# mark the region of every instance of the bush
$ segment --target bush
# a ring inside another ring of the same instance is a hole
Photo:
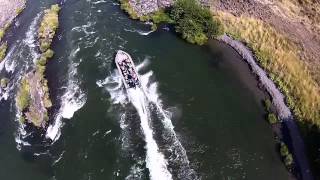
[[[272,111],[271,110],[272,103],[270,99],[265,99],[264,102],[264,106],[266,111],[268,112]]]
[[[287,147],[285,143],[281,142],[280,147],[280,153],[282,157],[284,157],[288,155],[289,153],[288,147]]]
[[[289,167],[293,165],[293,158],[291,154],[289,154],[285,157],[284,161],[286,166]]]
[[[0,40],[3,38],[5,31],[2,29],[0,29]]]
[[[47,51],[41,55],[48,59],[53,57],[54,53],[54,51],[50,49],[47,49]]]
[[[0,62],[5,58],[7,47],[7,43],[4,43],[0,45]]]
[[[6,88],[8,84],[9,80],[10,79],[4,78],[2,78],[0,84],[1,89],[2,88]]]
[[[270,124],[274,124],[278,122],[278,119],[275,114],[271,113],[269,113],[268,116],[268,120]]]
[[[201,45],[205,43],[208,38],[212,38],[217,36],[222,33],[222,28],[221,23],[217,20],[213,19],[213,17],[209,9],[202,7],[194,0],[177,0],[174,4],[172,9],[170,13],[170,16],[175,23],[176,24],[175,28],[177,32],[181,34],[183,38],[189,42],[194,43]]]
[[[50,49],[50,43],[48,42],[43,41],[41,42],[40,43],[40,48],[41,52],[45,52],[49,47]]]
[[[37,67],[38,65],[41,66],[45,66],[47,62],[47,58],[45,56],[41,55],[39,60],[37,62]]]
[[[168,14],[163,11],[165,10],[160,10],[156,12],[151,15],[151,19],[153,23],[157,24],[162,23],[173,23],[173,21]]]
[[[58,4],[53,5],[51,7],[51,11],[52,11],[56,13],[58,13],[60,10],[61,9]]]

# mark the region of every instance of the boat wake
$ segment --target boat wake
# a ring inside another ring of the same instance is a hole
[[[97,84],[99,87],[103,87],[109,92],[112,103],[116,104],[120,104],[124,107],[130,102],[135,108],[140,118],[140,124],[146,144],[145,148],[146,150],[146,165],[149,170],[151,179],[172,179],[174,175],[179,179],[198,179],[194,170],[190,167],[188,158],[185,150],[178,139],[171,121],[169,112],[163,109],[163,107],[157,91],[157,83],[155,82],[151,83],[152,71],[150,71],[143,75],[139,75],[141,79],[142,88],[130,88],[125,91],[119,72],[115,71],[103,81],[98,81]],[[164,144],[160,146],[165,148],[161,150],[153,136],[155,134],[154,129],[151,125],[153,124],[152,119],[152,111],[155,109],[159,119],[161,119],[163,126],[165,134],[162,135]],[[127,131],[130,131],[129,123],[126,124],[126,116],[124,112],[120,117],[120,126],[123,131],[122,138],[123,148],[128,147],[130,143],[126,142],[130,139],[127,136],[131,134]],[[145,67],[150,61],[146,60],[137,66],[138,71]],[[141,173],[141,171],[133,171],[140,167],[136,164],[132,166],[132,169],[131,173]],[[167,161],[162,151],[163,152],[170,154]],[[126,178],[129,179],[132,177],[138,177],[131,174]],[[169,172],[171,171],[177,171],[175,172]],[[168,168],[173,167],[175,168]]]

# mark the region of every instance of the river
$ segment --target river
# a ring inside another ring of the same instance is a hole
[[[261,102],[263,95],[257,87],[256,79],[250,74],[248,66],[244,63],[233,49],[213,40],[209,46],[202,47],[189,44],[165,28],[161,28],[156,32],[149,33],[150,25],[128,19],[127,15],[121,11],[118,2],[109,0],[63,0],[60,16],[60,28],[53,44],[55,55],[48,64],[47,76],[54,105],[50,114],[50,126],[46,132],[25,127],[19,123],[14,101],[17,86],[23,74],[32,69],[38,56],[36,34],[42,11],[50,6],[52,2],[29,0],[26,9],[17,20],[16,26],[10,29],[7,37],[10,41],[8,54],[4,62],[0,64],[1,74],[10,78],[9,90],[0,103],[0,158],[2,165],[0,172],[0,179],[23,180],[108,179],[247,179],[288,179],[289,175],[279,156],[271,128],[264,119],[265,113]],[[119,48],[131,54],[140,74],[144,90],[125,91],[122,87],[120,78],[113,62],[115,53]]]

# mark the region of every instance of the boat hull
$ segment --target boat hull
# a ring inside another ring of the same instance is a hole
[[[141,82],[135,66],[130,55],[127,53],[121,50],[118,50],[118,51],[115,58],[115,63],[117,67],[122,78],[122,80],[126,89],[130,88],[134,88],[141,87]]]

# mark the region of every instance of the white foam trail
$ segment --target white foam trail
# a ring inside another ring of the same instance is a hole
[[[31,56],[32,54],[33,62],[35,63],[39,57],[40,55],[37,51],[36,49],[37,45],[36,34],[38,22],[40,18],[42,13],[38,13],[36,17],[33,20],[27,32],[26,33],[26,37],[23,41],[29,48]]]
[[[133,29],[135,30],[125,29],[124,30],[124,31],[129,32],[134,32],[138,33],[138,34],[143,36],[147,36],[153,32],[155,32],[153,30],[147,31],[137,30]]]
[[[26,125],[24,123],[20,122],[21,112],[17,114],[16,113],[15,121],[19,123],[18,130],[16,133],[15,138],[16,144],[17,142],[16,148],[20,151],[23,145],[24,146],[31,146],[31,144],[23,140],[25,138],[28,136],[27,132],[25,131],[25,127]]]
[[[61,106],[58,113],[56,115],[53,123],[48,126],[46,134],[46,138],[50,138],[53,142],[53,143],[57,140],[58,140],[61,134],[61,128],[63,127],[63,123],[62,119],[64,118],[67,119],[71,119],[76,111],[77,111],[83,107],[86,102],[86,95],[81,89],[79,86],[80,82],[79,81],[76,77],[77,73],[77,67],[80,63],[71,63],[70,70],[68,76],[69,76],[65,93],[64,94],[61,98]],[[80,50],[79,46],[77,49],[73,50],[70,54],[70,59],[73,59]]]
[[[171,114],[163,108],[162,102],[159,96],[158,90],[158,86],[157,82],[150,83],[153,73],[154,72],[150,71],[145,74],[140,76],[141,84],[146,97],[147,97],[148,101],[152,102],[156,107],[161,116],[160,118],[162,123],[167,131],[165,135],[166,140],[171,142],[169,147],[175,156],[171,158],[175,160],[175,164],[179,160],[178,175],[179,178],[190,179],[198,179],[195,171],[191,168],[186,151],[179,140],[174,130],[174,126],[170,118]],[[151,62],[147,59],[137,66],[138,71],[139,71]]]
[[[62,103],[58,113],[55,118],[54,122],[47,128],[46,137],[49,138],[55,142],[60,137],[61,133],[61,129],[63,125],[63,121],[62,120],[63,118],[67,119],[71,119],[76,111],[77,111],[83,107],[86,102],[86,97],[85,93],[81,90],[76,81],[72,80],[68,81],[68,85],[67,89],[65,93],[61,98]]]
[[[91,3],[94,4],[98,4],[107,2],[108,1],[100,0],[99,1],[93,2]]]
[[[154,180],[158,179],[165,180],[172,179],[172,175],[170,173],[167,168],[167,163],[165,159],[163,154],[159,152],[158,146],[153,138],[153,132],[149,125],[149,113],[147,107],[148,107],[148,103],[142,90],[139,88],[135,89],[131,88],[127,90],[128,94],[130,100],[137,110],[140,117],[141,125],[145,137],[146,145],[146,165],[150,172],[150,178]]]
[[[144,31],[138,30],[138,32],[137,30],[138,34],[145,36],[147,36],[153,32],[155,31],[152,30],[148,31]]]

